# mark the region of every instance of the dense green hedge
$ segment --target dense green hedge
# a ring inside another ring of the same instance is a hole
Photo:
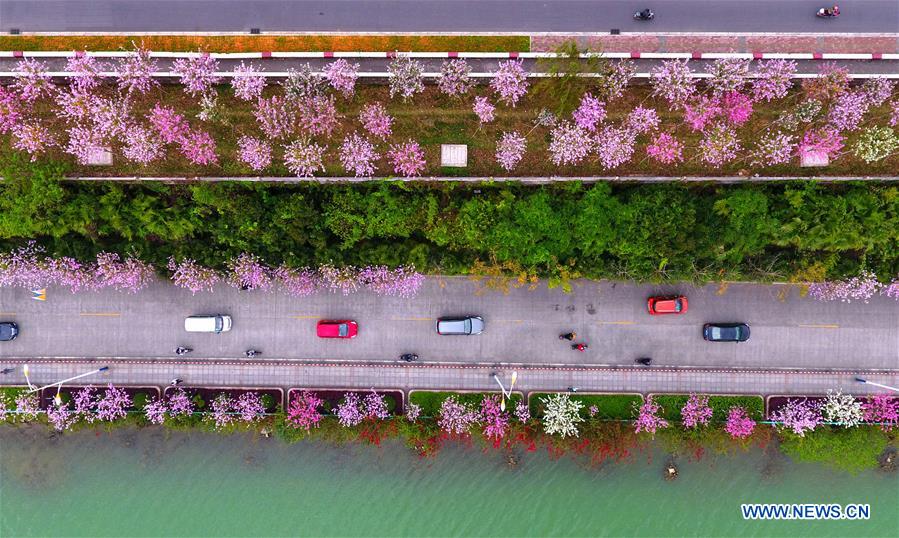
[[[573,400],[581,401],[584,405],[580,413],[585,419],[589,417],[589,408],[594,405],[599,409],[594,418],[606,420],[632,420],[635,416],[634,406],[642,404],[643,400],[641,395],[617,394],[588,395],[575,393],[570,395]],[[542,404],[539,398],[548,396],[552,393],[530,393],[529,398],[529,403],[533,415],[537,417],[542,416]]]
[[[737,406],[745,407],[751,418],[757,421],[764,419],[764,399],[760,396],[709,396],[709,405],[713,411],[712,422],[725,422],[730,408]],[[681,410],[688,399],[689,395],[656,395],[653,400],[663,408],[662,415],[666,420],[678,422],[682,421]]]
[[[446,274],[530,274],[559,279],[573,276],[698,281],[728,279],[807,280],[854,275],[866,266],[886,281],[899,273],[899,187],[866,183],[827,185],[803,182],[758,185],[594,184],[570,183],[529,187],[516,184],[378,183],[344,185],[180,184],[59,183],[62,166],[32,164],[10,156],[0,170],[6,180],[0,184],[0,249],[9,249],[35,237],[54,254],[90,258],[99,250],[133,253],[162,267],[169,256],[190,257],[217,268],[242,251],[255,252],[271,264],[313,265],[329,261],[339,264],[414,264],[421,270]]]
[[[806,433],[803,438],[788,431],[781,431],[780,436],[780,447],[783,452],[797,461],[816,462],[851,472],[856,472],[876,466],[879,457],[890,442],[890,435],[876,426],[861,426],[853,428],[836,428],[828,426],[822,426],[813,431]]]

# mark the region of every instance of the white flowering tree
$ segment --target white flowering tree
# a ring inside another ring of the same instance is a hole
[[[825,420],[839,425],[845,427],[856,427],[863,419],[862,403],[850,394],[843,394],[841,390],[834,392],[829,389],[827,397],[822,406],[822,413]]]
[[[562,437],[573,436],[578,436],[578,432],[577,423],[582,422],[583,418],[579,414],[583,406],[583,402],[572,400],[568,394],[557,393],[540,399],[544,406],[543,419],[544,431],[548,434],[558,434]]]

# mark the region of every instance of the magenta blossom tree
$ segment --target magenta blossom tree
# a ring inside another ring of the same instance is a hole
[[[107,66],[98,61],[96,57],[88,55],[85,51],[76,53],[67,60],[65,70],[73,74],[67,78],[74,91],[82,93],[90,92],[100,86],[102,82],[101,72],[107,70]]]
[[[625,121],[625,127],[630,131],[636,134],[645,134],[657,130],[660,124],[660,120],[657,112],[653,109],[637,106],[629,113]]]
[[[744,439],[748,437],[753,433],[756,423],[748,414],[746,410],[742,407],[732,407],[729,411],[725,426],[725,430],[733,439]]]
[[[859,91],[847,92],[837,96],[828,116],[828,124],[838,131],[852,131],[857,129],[860,125],[864,116],[868,109],[869,103],[864,93]]]
[[[466,435],[470,432],[470,428],[478,422],[479,414],[467,405],[458,401],[455,396],[450,396],[442,402],[438,417],[438,424],[443,432],[449,435],[455,436]]]
[[[355,87],[358,75],[359,64],[352,64],[344,59],[339,59],[325,66],[324,73],[325,78],[334,89],[339,92],[346,98],[350,98],[354,95]]]
[[[531,416],[529,406],[524,400],[517,402],[514,412],[516,418],[520,423],[525,424],[531,420]]]
[[[73,394],[73,412],[77,417],[77,419],[91,424],[97,418],[95,412],[97,404],[99,398],[94,387],[88,386],[81,389]]]
[[[235,417],[233,413],[234,402],[231,397],[224,393],[220,393],[215,397],[211,403],[211,411],[205,418],[214,423],[215,429],[221,429],[231,424],[235,421]]]
[[[750,97],[744,94],[737,92],[731,92],[724,95],[722,106],[724,118],[732,125],[741,125],[750,119],[753,111],[753,103]]]
[[[471,68],[465,60],[456,58],[449,60],[443,62],[438,80],[438,87],[442,93],[452,96],[460,96],[465,94],[474,86],[474,82],[470,76]]]
[[[875,295],[881,286],[874,273],[869,271],[863,271],[857,276],[843,280],[808,284],[808,296],[821,301],[832,301],[837,300],[848,303],[854,300],[860,300],[866,303]]]
[[[365,396],[363,403],[365,418],[376,420],[384,420],[390,417],[390,414],[386,400],[384,397],[373,389]]]
[[[653,399],[652,396],[648,396],[643,404],[639,406],[635,405],[637,412],[637,418],[635,424],[635,433],[648,432],[654,436],[657,430],[669,427],[668,422],[659,415],[662,409]]]
[[[271,272],[271,268],[265,265],[259,257],[248,253],[243,253],[227,262],[231,273],[228,279],[230,285],[241,290],[255,290],[270,291],[273,285],[273,281]]]
[[[359,117],[364,129],[370,134],[379,138],[385,141],[392,133],[392,128],[393,118],[388,114],[384,105],[379,102],[373,102],[365,105],[360,113]]]
[[[238,139],[238,159],[255,171],[261,171],[269,167],[272,161],[272,150],[270,145],[260,139],[247,136],[243,136]]]
[[[703,131],[710,123],[722,113],[722,109],[719,97],[709,97],[700,95],[684,105],[684,120],[691,129],[695,131]]]
[[[122,260],[117,253],[100,252],[96,258],[96,264],[92,271],[97,287],[110,287],[119,291],[126,291],[130,293],[135,293],[147,287],[155,278],[155,270],[152,265],[130,256]]]
[[[214,85],[220,83],[220,78],[215,74],[218,69],[218,62],[208,54],[204,53],[199,53],[198,55],[187,58],[176,59],[172,66],[172,71],[180,76],[180,80],[185,92],[193,96],[207,93],[213,89]]]
[[[29,394],[21,393],[14,399],[16,416],[19,421],[28,422],[36,420],[41,412],[39,405],[39,396],[35,393]]]
[[[299,116],[302,129],[310,136],[330,136],[334,130],[338,127],[340,116],[337,111],[336,106],[336,101],[333,95],[323,95],[306,98],[300,101],[299,110]]]
[[[777,59],[759,61],[756,67],[755,78],[752,82],[752,96],[757,101],[769,101],[785,97],[792,85],[792,80],[797,68],[796,62],[792,60]]]
[[[184,258],[180,262],[176,262],[174,257],[169,257],[167,269],[172,273],[171,280],[176,286],[188,289],[194,294],[200,291],[207,291],[212,292],[214,287],[220,280],[220,275],[213,269],[197,264],[195,260],[188,258]]]
[[[526,149],[526,138],[516,131],[513,132],[504,132],[497,143],[495,156],[497,161],[504,170],[511,171],[515,168],[522,159]]]
[[[300,393],[294,395],[288,406],[286,417],[286,422],[295,428],[302,428],[308,431],[314,427],[318,427],[322,417],[319,408],[325,402],[313,393],[304,390]]]
[[[165,400],[161,399],[152,399],[146,403],[143,410],[148,422],[158,425],[164,423],[168,410],[168,406]]]
[[[47,419],[50,425],[57,431],[61,432],[69,429],[77,422],[77,417],[70,411],[66,405],[54,405],[49,405],[46,411]]]
[[[785,405],[771,414],[770,419],[775,422],[780,423],[778,427],[790,430],[795,434],[802,437],[808,432],[812,431],[819,425],[823,423],[823,419],[819,404],[804,399],[789,399]]]
[[[483,398],[480,409],[480,421],[484,427],[483,433],[486,438],[498,441],[505,436],[509,428],[510,416],[501,409],[500,397],[497,395],[490,395]]]
[[[473,111],[479,119],[481,125],[492,122],[495,118],[495,106],[491,104],[487,97],[481,96],[476,96],[473,107]]]
[[[266,79],[253,64],[245,64],[241,61],[240,65],[234,68],[234,74],[231,80],[231,85],[236,97],[244,101],[259,100],[266,85]]]
[[[180,388],[177,388],[167,397],[168,411],[169,416],[174,417],[182,417],[192,415],[194,411],[193,402],[184,390]]]
[[[131,125],[125,129],[124,138],[125,145],[122,150],[124,157],[128,160],[135,163],[145,165],[157,160],[161,158],[164,154],[163,144],[161,139],[152,129],[137,125]]]
[[[682,407],[681,412],[684,426],[688,428],[695,428],[707,425],[711,419],[713,412],[708,403],[710,397],[693,394],[690,394],[686,404]]]
[[[404,143],[391,145],[389,150],[387,156],[396,174],[406,177],[413,177],[420,176],[426,166],[424,152],[418,142],[416,142],[410,139]]]
[[[292,268],[282,264],[273,271],[272,275],[280,290],[292,297],[303,297],[312,295],[317,291],[318,285],[318,276],[316,272],[308,268]]]
[[[666,132],[661,132],[647,145],[646,151],[648,156],[664,164],[668,165],[683,161],[683,144],[671,134]]]
[[[375,170],[375,162],[380,158],[380,154],[375,151],[374,145],[365,138],[356,133],[353,133],[345,137],[340,149],[340,160],[346,172],[352,173],[357,177],[369,177],[373,175]]]
[[[823,155],[829,158],[833,158],[838,155],[843,146],[844,138],[839,132],[831,127],[826,127],[819,129],[806,131],[801,142],[798,145],[797,152],[802,159],[811,154],[818,154]]]
[[[153,73],[157,71],[158,67],[149,50],[141,46],[136,48],[130,55],[122,57],[119,61],[117,83],[120,91],[129,96],[135,93],[145,94],[154,88],[159,86],[159,82],[153,77]]]
[[[259,394],[255,392],[245,392],[235,399],[232,407],[233,411],[240,420],[249,424],[261,420],[265,415],[265,407]]]
[[[424,275],[415,271],[414,266],[400,266],[394,269],[390,269],[386,266],[381,265],[377,266],[366,266],[354,274],[358,283],[377,295],[386,296],[396,296],[404,298],[412,298],[417,294],[424,282]]]
[[[216,142],[207,131],[190,130],[180,142],[180,150],[182,154],[190,163],[200,165],[210,165],[218,163],[218,158],[216,154]]]
[[[585,93],[582,97],[579,106],[573,113],[573,119],[576,125],[589,132],[595,132],[598,124],[604,120],[606,116],[606,110],[603,102],[589,93]]]
[[[629,161],[634,154],[635,135],[633,132],[625,128],[614,127],[608,124],[594,139],[594,147],[601,165],[607,169],[613,169]]]
[[[14,91],[8,90],[5,86],[0,86],[0,133],[5,133],[14,129],[23,118],[23,108],[22,103],[18,95]]]
[[[32,103],[43,97],[48,97],[52,96],[54,89],[47,64],[34,58],[25,58],[16,64],[13,70],[15,74],[15,79],[13,86],[18,92],[22,99],[28,102]]]
[[[522,60],[507,60],[509,61],[500,62],[498,68],[490,82],[491,87],[498,97],[499,101],[509,106],[515,107],[518,102],[527,92],[528,88],[527,73],[524,69]]]
[[[86,127],[77,126],[68,129],[68,143],[65,147],[65,152],[74,156],[79,164],[88,164],[99,153],[106,150],[106,146],[101,133],[97,130]]]
[[[36,161],[38,156],[42,155],[50,148],[56,145],[56,140],[48,128],[37,122],[19,123],[14,126],[12,131],[13,137],[13,147],[18,150],[24,151],[29,155],[32,162]]]
[[[105,421],[113,421],[126,417],[128,408],[133,404],[131,398],[124,389],[114,387],[112,384],[109,384],[103,397],[99,398],[96,403],[96,416],[98,420]]]
[[[899,426],[899,399],[889,394],[877,394],[862,403],[863,420],[870,423],[880,424],[883,431],[889,431],[898,426]]]
[[[159,135],[165,144],[179,143],[186,137],[190,130],[190,127],[183,115],[177,113],[170,107],[161,106],[158,102],[148,115],[150,123]]]

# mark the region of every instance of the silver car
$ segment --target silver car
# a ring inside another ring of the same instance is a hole
[[[436,325],[437,333],[441,335],[477,335],[483,332],[485,325],[483,319],[478,316],[468,316],[466,317],[454,317],[438,318]]]

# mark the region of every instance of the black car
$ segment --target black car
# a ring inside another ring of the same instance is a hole
[[[9,341],[14,340],[17,336],[19,331],[17,323],[11,322],[0,322],[0,341]]]
[[[750,329],[748,325],[744,323],[706,323],[703,328],[703,338],[708,341],[717,342],[744,342],[748,340],[750,335]]]

